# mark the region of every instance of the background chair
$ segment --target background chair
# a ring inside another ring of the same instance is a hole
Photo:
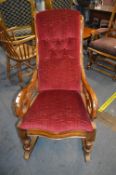
[[[97,100],[95,94],[87,82],[83,67],[82,60],[83,59],[82,52],[82,35],[83,21],[80,13],[72,10],[51,10],[47,11],[41,12],[36,15],[36,23],[37,39],[39,43],[37,41],[37,46],[39,62],[39,69],[35,72],[31,81],[23,90],[19,92],[14,105],[15,111],[20,120],[17,126],[21,138],[24,146],[24,158],[29,159],[30,154],[36,142],[38,137],[41,136],[53,139],[74,138],[72,137],[82,138],[83,145],[83,149],[85,154],[85,159],[90,161],[90,154],[93,143],[95,139],[95,125],[92,123],[96,116],[97,104]]]
[[[115,17],[115,3],[114,6],[112,9],[112,11],[109,21],[107,20],[102,19],[100,22],[100,28],[96,29],[93,33],[93,38],[97,37],[97,39],[100,35],[104,35],[107,31],[108,33],[109,29],[110,29],[114,26],[113,25]]]
[[[35,10],[35,1],[33,0],[2,0],[4,1],[0,1],[0,12],[2,20],[3,20],[6,27],[6,28],[10,28],[13,27],[13,31],[15,28],[15,32],[17,36],[20,36],[34,34],[34,25],[33,21]]]
[[[99,31],[97,30],[93,35],[95,39],[92,39],[94,40],[90,42],[90,44],[88,48],[89,52],[89,62],[87,68],[90,69],[92,67],[93,69],[103,73],[111,77],[115,80],[116,78],[116,14],[116,3],[115,3],[109,24],[109,27],[105,29],[102,30],[104,31]],[[95,66],[92,66],[93,64]],[[104,34],[105,32],[105,36]]]
[[[45,0],[45,5],[46,9],[71,9],[71,8],[73,1],[74,0]]]
[[[0,41],[1,45],[4,49],[7,57],[7,76],[10,80],[10,73],[11,69],[17,68],[19,81],[22,82],[22,68],[21,70],[22,65],[26,65],[24,66],[31,68],[32,70],[35,66],[32,65],[31,60],[34,59],[35,59],[36,55],[34,40],[35,40],[35,35],[33,35],[23,38],[25,39],[16,40],[16,37],[14,40],[15,35],[13,33],[13,29],[12,32],[13,36],[9,35],[9,33],[6,29],[2,21],[0,21]],[[16,64],[13,63],[15,62]]]

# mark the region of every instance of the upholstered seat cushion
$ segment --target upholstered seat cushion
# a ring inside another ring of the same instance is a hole
[[[87,112],[85,108],[81,97],[79,93],[75,91],[55,90],[56,91],[51,90],[53,91],[47,91],[41,92],[38,96],[30,109],[24,117],[19,127],[23,129],[30,129],[46,131],[56,133],[58,133],[66,131],[86,131],[90,132],[94,130],[91,124],[90,119]]]
[[[97,50],[101,51],[105,53],[110,54],[114,56],[116,56],[116,38],[108,37],[104,37],[102,38],[101,38],[91,42],[89,47],[91,47]]]

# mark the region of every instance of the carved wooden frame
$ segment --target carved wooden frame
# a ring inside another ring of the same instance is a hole
[[[20,119],[18,124],[17,127],[19,135],[21,138],[23,144],[24,150],[24,157],[25,159],[29,159],[30,155],[37,140],[40,136],[42,137],[46,137],[52,139],[75,138],[74,137],[82,139],[83,147],[85,158],[86,161],[90,160],[90,155],[94,140],[95,140],[96,130],[96,129],[95,125],[93,121],[96,117],[96,114],[98,106],[98,102],[95,94],[91,87],[89,85],[86,79],[86,77],[83,66],[83,51],[82,47],[81,47],[80,58],[81,58],[82,74],[82,84],[81,82],[82,88],[82,92],[81,94],[84,101],[84,103],[88,111],[92,125],[94,129],[93,132],[89,132],[75,131],[55,133],[39,130],[33,130],[35,129],[27,130],[23,130],[19,128],[20,123],[24,115],[28,110],[31,106],[38,94],[38,82],[37,69],[34,73],[31,82],[24,88],[19,92],[14,102],[14,109],[17,116]],[[81,31],[83,31],[83,19],[81,16],[81,24],[82,28]],[[82,46],[82,39],[81,41],[81,46]],[[82,37],[82,32],[81,34],[81,39]],[[37,59],[38,57],[38,52],[37,54]],[[38,40],[37,43],[38,45]]]

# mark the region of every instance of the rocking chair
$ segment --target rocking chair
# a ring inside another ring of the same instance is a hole
[[[84,74],[83,62],[82,39],[83,19],[79,12],[71,10],[52,10],[48,11],[41,12],[36,15],[36,24],[37,50],[39,62],[39,66],[38,70],[34,72],[31,82],[23,89],[19,93],[15,101],[14,105],[16,114],[20,119],[17,126],[23,145],[24,149],[24,158],[29,160],[30,154],[36,142],[39,137],[46,137],[51,139],[78,138],[82,139],[84,154],[85,152],[85,160],[90,160],[90,154],[95,138],[96,132],[95,125],[93,121],[96,117],[97,105],[98,107],[96,96],[92,89],[87,82],[85,72]]]

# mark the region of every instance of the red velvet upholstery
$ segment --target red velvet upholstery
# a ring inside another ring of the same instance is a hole
[[[63,90],[55,91],[51,90],[53,91],[47,91],[40,93],[32,106],[28,112],[25,116],[22,123],[21,122],[20,128],[25,129],[35,129],[47,131],[57,133],[65,131],[93,131],[92,125],[91,125],[89,117],[85,108],[81,97],[79,93],[75,91],[69,91]]]
[[[38,43],[39,55],[39,72],[38,76],[39,80],[39,91],[40,93],[32,106],[24,117],[21,124],[20,123],[20,128],[25,129],[31,129],[48,131],[57,133],[65,131],[86,131],[90,132],[94,130],[93,129],[88,115],[83,103],[82,99],[80,95],[81,74],[80,57],[80,13],[75,11],[67,10],[52,10],[43,12],[37,14],[36,19],[36,25],[37,33],[39,44]]]
[[[80,65],[80,16],[79,12],[68,10],[49,10],[51,11],[42,12],[37,14],[36,19],[36,25],[37,33],[39,40],[38,48],[39,50],[39,89],[40,91],[44,90],[57,89],[76,90],[80,91],[80,80],[81,76]]]

